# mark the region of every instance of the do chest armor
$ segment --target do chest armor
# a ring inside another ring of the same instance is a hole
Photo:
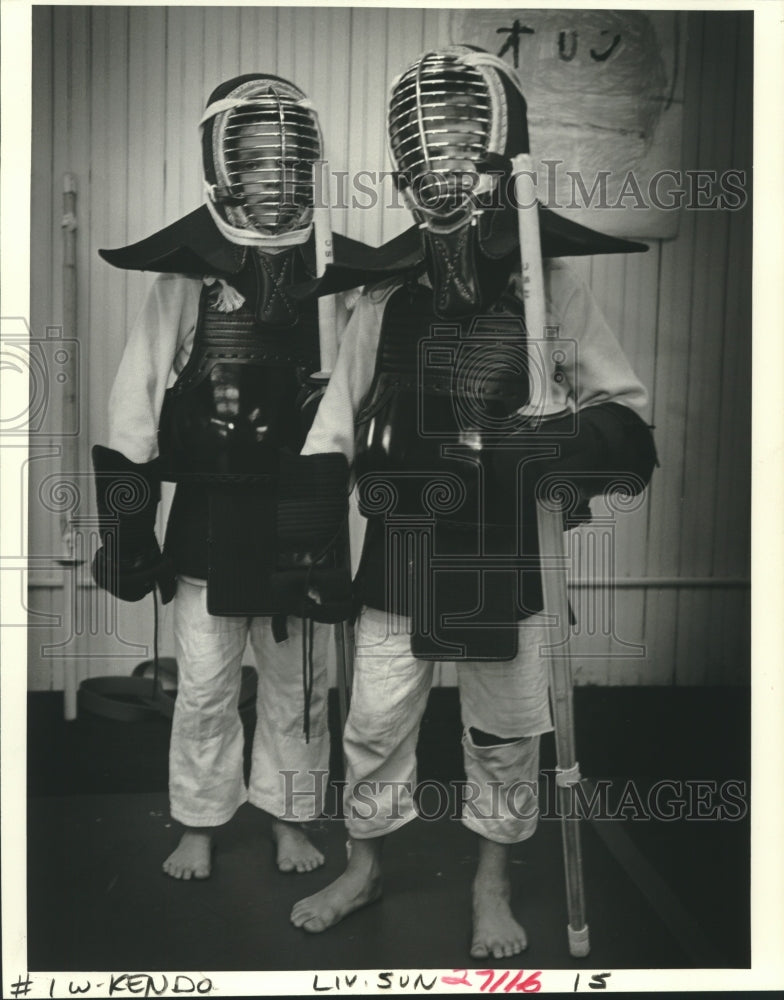
[[[426,659],[508,659],[516,655],[518,620],[542,609],[538,569],[531,570],[530,557],[537,554],[535,519],[521,512],[516,483],[498,481],[492,460],[493,450],[516,421],[516,411],[529,402],[533,381],[529,376],[527,337],[520,303],[506,295],[485,313],[456,323],[435,317],[429,288],[402,288],[390,297],[384,313],[373,383],[358,412],[355,463],[360,511],[370,520],[357,581],[363,603],[411,617],[413,654]]]
[[[159,444],[164,478],[181,482],[202,483],[241,481],[277,473],[279,450],[282,446],[299,453],[315,410],[306,403],[315,391],[307,378],[319,368],[318,319],[316,302],[303,305],[297,326],[281,327],[259,324],[247,305],[229,313],[216,309],[216,292],[206,287],[201,296],[198,319],[191,356],[174,385],[165,394],[159,425]]]
[[[402,288],[391,296],[385,309],[373,382],[357,416],[356,466],[361,488],[364,473],[402,475],[395,480],[398,494],[405,492],[405,503],[400,512],[414,512],[416,489],[444,477],[458,479],[465,493],[465,503],[448,513],[451,519],[475,523],[481,512],[469,510],[467,504],[477,500],[477,468],[488,445],[506,431],[517,410],[530,400],[527,339],[521,304],[511,296],[501,298],[493,309],[464,321],[444,321],[433,315],[431,291],[418,285],[415,289]]]

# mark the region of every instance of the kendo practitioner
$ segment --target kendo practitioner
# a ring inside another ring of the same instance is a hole
[[[323,247],[334,287],[340,266],[344,289],[360,283],[350,264],[363,258],[365,246],[320,228],[313,181],[323,155],[318,117],[301,90],[277,76],[255,73],[231,79],[214,89],[200,123],[206,205],[137,244],[100,254],[115,267],[159,272],[128,340],[110,397],[108,442],[93,449],[102,544],[92,566],[97,583],[124,600],[137,601],[157,587],[164,603],[173,599],[178,686],[170,743],[169,782],[171,816],[185,827],[177,849],[163,862],[163,871],[178,879],[205,878],[210,874],[213,833],[246,801],[271,814],[279,870],[309,872],[324,860],[297,820],[318,816],[319,804],[296,794],[302,785],[312,793],[315,773],[328,771],[326,650],[333,603],[348,571],[342,569],[331,547],[346,510],[346,461],[336,454],[303,462],[298,456],[323,389],[311,377],[320,370],[318,302],[312,297],[291,298],[292,287],[317,275],[317,248]],[[248,788],[243,779],[243,729],[238,710],[242,656],[249,636],[258,666],[257,716]],[[162,552],[153,529],[163,479],[177,483]],[[298,551],[288,550],[282,540],[290,523],[298,524]]]
[[[591,516],[586,499],[620,480],[634,494],[644,489],[656,460],[651,432],[644,418],[647,396],[587,288],[557,257],[647,249],[596,233],[539,207],[548,330],[526,329],[523,289],[527,262],[521,258],[513,158],[528,151],[526,105],[514,72],[498,58],[464,45],[423,55],[393,83],[388,114],[389,142],[398,184],[418,225],[379,250],[394,270],[410,270],[364,291],[345,331],[336,368],[304,447],[305,455],[340,450],[351,462],[366,532],[355,584],[359,604],[352,695],[344,737],[347,775],[344,804],[350,851],[347,869],[334,883],[294,905],[291,920],[306,931],[319,932],[381,895],[381,853],[384,836],[415,817],[416,743],[436,661],[456,661],[461,704],[466,782],[461,821],[478,836],[478,866],[473,884],[472,957],[510,957],[526,947],[526,934],[512,913],[508,862],[510,846],[531,837],[537,825],[536,789],[540,735],[551,730],[547,667],[539,647],[547,642],[537,544],[535,488],[553,474],[573,487],[574,521]]]

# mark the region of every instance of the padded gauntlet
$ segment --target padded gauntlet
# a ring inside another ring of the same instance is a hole
[[[280,455],[280,472],[277,514],[278,546],[277,568],[272,577],[276,605],[282,613],[292,614],[322,622],[334,623],[350,619],[353,609],[347,526],[348,502],[348,462],[342,452],[297,456],[283,449]]]
[[[133,463],[117,451],[101,446],[93,446],[92,455],[95,473],[99,528],[102,545],[94,557],[92,571],[96,584],[121,599],[134,602],[140,600],[158,584],[163,604],[173,599],[176,585],[173,565],[162,555],[154,530],[155,516],[160,497],[160,479],[157,460],[141,464]]]
[[[547,474],[556,474],[572,486],[581,498],[581,505],[572,513],[577,521],[590,519],[587,500],[611,488],[621,488],[632,496],[641,493],[648,483],[658,462],[650,427],[630,408],[618,403],[606,402],[580,410],[576,415],[544,421],[536,432],[518,435],[519,448],[502,449],[495,455],[496,469],[507,478],[523,458],[532,453],[534,445],[551,444],[558,447],[558,455],[536,460],[531,465],[536,480]]]

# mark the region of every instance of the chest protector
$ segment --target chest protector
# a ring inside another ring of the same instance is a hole
[[[280,449],[285,447],[297,455],[302,447],[320,396],[308,377],[319,368],[317,304],[302,304],[297,324],[283,327],[259,323],[253,312],[244,305],[230,313],[217,309],[217,285],[203,290],[191,356],[175,383],[165,394],[158,432],[163,478],[178,483],[167,529],[165,548],[179,573],[208,580],[208,609],[214,614],[276,614],[267,581],[276,561],[275,523]]]
[[[503,297],[486,313],[459,322],[439,320],[433,313],[431,290],[419,286],[397,290],[388,300],[384,314],[373,383],[358,412],[355,462],[360,510],[369,521],[358,579],[362,603],[412,618],[412,652],[424,659],[504,660],[517,652],[517,622],[542,608],[534,499],[522,496],[518,481],[501,482],[491,457],[515,424],[517,410],[528,402],[532,386],[522,305],[512,297]]]
[[[304,442],[312,415],[302,408],[313,388],[307,377],[319,368],[317,307],[313,301],[304,308],[296,326],[285,328],[258,324],[252,311],[244,305],[234,312],[220,312],[215,306],[216,294],[205,287],[201,297],[198,319],[191,356],[176,382],[165,394],[159,426],[159,446],[165,478],[180,482],[211,482],[246,481],[277,472],[277,451],[284,446],[298,453]]]

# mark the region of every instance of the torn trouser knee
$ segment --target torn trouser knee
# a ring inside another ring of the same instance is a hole
[[[506,741],[489,745],[478,745],[486,742],[482,737],[474,738],[467,727],[463,735],[463,745],[466,781],[462,789],[461,817],[463,824],[473,831],[490,840],[501,843],[512,843],[528,839],[535,831],[538,819],[539,736],[523,737],[512,742]]]

